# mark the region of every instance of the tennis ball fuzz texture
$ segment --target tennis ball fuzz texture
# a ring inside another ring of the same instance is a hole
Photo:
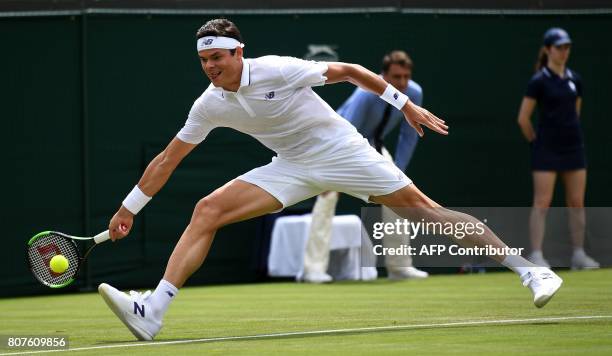
[[[65,256],[61,255],[55,255],[50,261],[50,267],[53,272],[58,273],[63,273],[68,269],[69,265],[69,263]]]

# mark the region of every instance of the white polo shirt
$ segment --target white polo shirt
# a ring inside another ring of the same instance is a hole
[[[327,154],[336,147],[345,146],[349,143],[364,139],[349,122],[341,117],[310,88],[323,85],[327,78],[323,75],[328,71],[327,63],[321,62],[307,61],[291,57],[265,56],[253,59],[244,59],[240,87],[237,92],[227,91],[211,84],[199,98],[194,102],[184,126],[176,137],[185,142],[195,144],[201,143],[214,127],[228,127],[252,136],[286,160],[298,161],[316,159],[317,154]]]

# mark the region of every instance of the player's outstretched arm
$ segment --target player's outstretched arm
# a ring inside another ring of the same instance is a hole
[[[379,76],[360,65],[340,62],[328,62],[328,70],[325,74],[327,78],[326,84],[342,82],[349,82],[365,90],[367,90],[381,96],[387,91],[389,84]],[[448,127],[443,120],[440,119],[425,109],[416,105],[409,100],[400,108],[409,123],[422,137],[424,133],[421,125],[425,126],[436,132],[446,135],[448,134]]]
[[[163,151],[159,154],[150,162],[138,183],[138,187],[145,196],[151,197],[157,193],[165,184],[182,159],[190,153],[196,145],[184,142],[177,138],[174,138]],[[109,230],[112,240],[121,239],[128,235],[132,227],[134,214],[122,204],[120,208],[112,218],[109,224]]]

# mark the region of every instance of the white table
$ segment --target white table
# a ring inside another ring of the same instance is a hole
[[[378,278],[376,268],[372,267],[361,267],[361,244],[371,255],[372,245],[359,217],[355,215],[340,215],[334,217],[332,223],[332,234],[330,244],[330,256],[328,272],[335,280],[369,280]],[[270,251],[268,259],[268,272],[270,276],[279,277],[293,277],[302,275],[304,256],[311,223],[311,214],[280,217],[275,222],[272,233]]]

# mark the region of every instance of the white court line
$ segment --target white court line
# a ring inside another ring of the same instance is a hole
[[[83,351],[118,348],[141,347],[141,346],[148,347],[177,344],[200,343],[239,340],[247,340],[297,336],[322,335],[344,333],[353,333],[373,331],[386,331],[408,329],[441,328],[447,327],[460,326],[507,324],[516,324],[536,322],[549,322],[579,320],[606,319],[612,319],[612,315],[596,315],[594,316],[582,316],[552,317],[517,319],[487,320],[466,321],[443,323],[421,324],[369,327],[305,331],[278,333],[253,335],[220,337],[167,341],[139,343],[129,343],[65,349],[42,350],[11,353],[1,353],[0,355],[17,355],[43,353],[58,352]]]

